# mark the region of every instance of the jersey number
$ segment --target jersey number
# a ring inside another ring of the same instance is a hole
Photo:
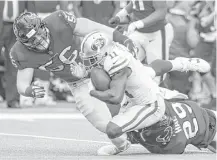
[[[182,125],[183,129],[183,130],[187,139],[189,139],[195,137],[197,133],[199,128],[198,125],[196,118],[193,118],[193,127],[192,125],[188,120],[184,121],[183,126]],[[176,113],[180,119],[184,119],[187,115],[186,110],[182,107],[186,107],[189,113],[192,114],[192,110],[188,105],[179,103],[173,103],[172,106],[173,109]],[[194,127],[194,131],[193,129]]]
[[[69,46],[64,49],[62,51],[59,55],[59,59],[63,64],[62,64],[51,69],[49,70],[53,72],[58,72],[64,70],[64,64],[65,64],[69,65],[75,62],[75,58],[76,59],[78,55],[78,51],[76,50],[73,51],[70,55],[71,56],[67,56],[68,51],[71,49],[71,46]],[[50,61],[43,65],[39,67],[39,69],[44,70],[46,70],[46,67],[48,67],[52,65],[53,64],[53,60],[51,59]]]
[[[143,11],[145,10],[145,8],[143,0],[139,0],[137,1],[138,3],[138,8],[136,5],[136,0],[134,0],[132,1],[133,5],[133,8],[138,10]]]

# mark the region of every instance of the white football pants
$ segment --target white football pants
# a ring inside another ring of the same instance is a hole
[[[174,34],[172,25],[169,22],[165,27],[165,32],[163,35],[161,30],[151,33],[144,33],[136,31],[129,35],[129,38],[133,40],[134,42],[140,46],[141,45],[143,49],[144,49],[146,53],[142,53],[145,54],[146,54],[147,63],[149,64],[153,61],[157,59],[169,60],[169,51],[170,45],[172,42]],[[138,57],[142,57],[145,55],[138,55]],[[140,52],[139,52],[139,54],[143,54]]]
[[[122,131],[122,132],[126,132],[140,129],[150,126],[156,123],[161,120],[165,113],[165,105],[163,97],[162,98],[159,94],[158,97],[157,101],[151,104],[145,105],[140,105],[130,106],[130,105],[126,107],[125,111],[122,111],[124,112],[118,114],[117,116],[113,117],[112,122],[121,127]]]
[[[68,84],[73,95],[75,99],[76,107],[86,118],[92,125],[100,131],[105,133],[107,125],[112,118],[111,114],[108,108],[105,103],[91,96],[90,95],[89,93],[91,88],[90,87],[90,79],[86,79],[76,83],[75,85],[68,83]]]

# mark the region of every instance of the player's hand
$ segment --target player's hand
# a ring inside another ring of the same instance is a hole
[[[204,16],[206,17],[202,17],[200,20],[200,23],[202,27],[206,27],[211,24],[214,20],[212,16]]]
[[[134,33],[137,28],[136,24],[135,23],[134,21],[133,23],[132,23],[128,26],[127,35],[129,35],[133,33],[133,31]]]
[[[34,84],[28,87],[27,88],[25,92],[25,95],[29,97],[38,98],[43,98],[45,95],[45,90],[43,86],[40,86],[36,84]]]
[[[132,54],[136,59],[138,56],[138,47],[136,47],[136,46],[132,40],[130,39],[126,39],[128,40],[125,40],[124,44],[125,48],[126,46],[127,48]]]
[[[116,26],[120,24],[120,18],[118,16],[114,16],[116,17],[112,17],[109,21],[109,24],[112,26]]]
[[[79,64],[76,62],[72,63],[70,65],[71,74],[74,76],[78,77],[80,79],[86,77],[88,73],[87,74],[87,70],[86,70],[84,65],[80,63]]]
[[[213,31],[215,32],[204,33],[200,33],[200,37],[203,38],[204,41],[207,42],[213,42],[217,39],[216,38],[217,31]]]

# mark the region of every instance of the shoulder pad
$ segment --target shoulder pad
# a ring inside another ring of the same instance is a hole
[[[26,68],[23,65],[22,67],[22,63],[20,62],[25,62],[25,58],[23,54],[24,52],[28,51],[21,43],[17,41],[11,49],[9,54],[11,62],[15,68],[22,69]]]
[[[44,21],[48,23],[51,23],[53,25],[59,25],[59,23],[65,22],[67,24],[72,28],[73,31],[74,29],[77,21],[76,17],[73,12],[67,12],[60,10],[55,12],[54,12],[47,17],[42,21]],[[64,20],[62,22],[58,21],[60,20]]]
[[[110,54],[105,58],[104,65],[103,64],[104,69],[108,72],[110,76],[115,75],[113,74],[117,73],[124,68],[129,66],[130,60],[131,59],[127,56],[122,56],[115,54],[113,57],[112,54],[114,53]]]

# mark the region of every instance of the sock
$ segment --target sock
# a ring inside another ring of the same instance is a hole
[[[179,61],[174,60],[170,60],[168,61],[172,63],[172,69],[169,71],[182,71],[183,67],[183,64]]]
[[[110,139],[111,141],[118,149],[123,150],[124,150],[127,143],[129,143],[129,141],[127,139],[127,134],[125,133],[120,136],[116,138],[112,139]]]

